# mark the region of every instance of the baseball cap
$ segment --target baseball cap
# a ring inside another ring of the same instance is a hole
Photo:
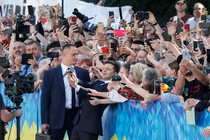
[[[185,3],[185,0],[177,0],[176,3]]]

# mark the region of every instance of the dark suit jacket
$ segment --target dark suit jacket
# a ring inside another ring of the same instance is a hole
[[[76,117],[75,116],[74,124],[78,126],[78,129],[83,131],[97,134],[102,135],[102,123],[101,118],[103,114],[103,112],[108,105],[100,105],[94,106],[90,104],[89,99],[90,101],[90,96],[87,95],[88,91],[82,87],[81,87],[79,91],[77,93],[80,99],[81,97],[82,99],[82,103],[81,101],[80,109]],[[98,91],[105,92],[109,91],[107,89],[107,84],[106,84],[102,81],[98,81],[100,80],[93,82],[91,88],[96,90]]]
[[[41,123],[44,124],[49,124],[51,129],[61,129],[64,123],[65,113],[65,90],[61,66],[58,66],[58,67],[45,71],[43,79],[42,89],[41,102]],[[89,74],[87,70],[80,68],[75,66],[75,69],[78,79],[86,81],[90,81]]]

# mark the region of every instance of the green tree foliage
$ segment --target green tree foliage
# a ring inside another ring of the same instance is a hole
[[[119,5],[119,1],[121,1],[121,5],[123,6],[125,5],[129,5],[133,7],[134,11],[149,11],[153,12],[156,18],[159,22],[160,23],[167,22],[172,16],[176,15],[175,6],[176,0],[106,0],[105,6],[110,7],[115,7]],[[209,11],[210,9],[210,0],[199,0],[201,1],[195,0],[186,0],[188,6],[187,13],[192,14],[193,5],[197,2],[201,2]],[[86,2],[91,2],[97,4],[99,0],[82,0]]]

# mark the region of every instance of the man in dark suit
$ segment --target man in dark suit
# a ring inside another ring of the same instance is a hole
[[[63,140],[66,130],[68,133],[69,139],[70,139],[73,127],[73,120],[76,115],[78,111],[79,103],[79,99],[75,93],[76,89],[73,88],[69,85],[67,77],[68,77],[68,68],[73,66],[74,67],[74,71],[73,73],[78,76],[78,79],[86,81],[90,81],[89,74],[87,70],[74,66],[76,64],[78,52],[76,48],[73,45],[67,44],[63,46],[61,50],[62,54],[62,60],[61,65],[55,68],[49,70],[44,73],[42,88],[41,103],[41,117],[42,129],[44,132],[48,130],[48,127],[52,137],[56,140]]]
[[[82,99],[82,103],[81,101],[80,109],[74,121],[75,126],[73,130],[71,140],[96,140],[98,139],[98,135],[102,135],[102,125],[101,118],[103,114],[103,112],[108,105],[106,104],[94,106],[90,104],[90,97],[88,94],[89,91],[85,88],[78,85],[77,84],[74,75],[72,77],[68,77],[70,83],[72,87],[77,88],[79,88],[79,91],[77,93],[80,99],[81,97]],[[107,87],[108,83],[113,75],[118,73],[119,71],[119,65],[114,61],[106,61],[104,67],[102,71],[102,80],[98,80],[94,81],[91,85],[91,88],[101,92],[108,92]]]

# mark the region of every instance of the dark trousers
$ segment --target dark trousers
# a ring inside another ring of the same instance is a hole
[[[98,134],[87,132],[79,130],[80,129],[76,126],[75,126],[72,132],[72,135],[70,140],[98,140]]]
[[[60,129],[50,129],[50,133],[52,137],[53,140],[63,140],[64,138],[64,136],[67,130],[67,133],[70,140],[72,132],[74,126],[73,121],[78,111],[78,109],[73,109],[75,110],[69,109],[67,110],[66,108],[65,113],[65,119],[63,127]]]

